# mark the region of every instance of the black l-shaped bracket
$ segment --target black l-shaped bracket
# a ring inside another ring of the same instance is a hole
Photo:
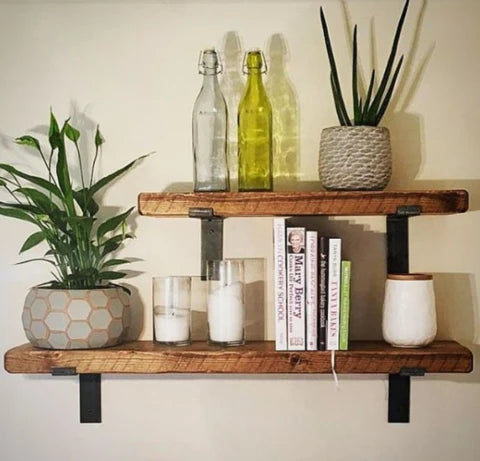
[[[206,262],[210,260],[221,260],[223,257],[223,217],[215,216],[212,208],[189,208],[189,217],[201,219],[201,275],[202,279],[206,280]]]
[[[405,273],[409,273],[409,240],[408,217],[420,215],[422,210],[421,206],[416,205],[406,206],[398,207],[396,214],[387,216],[387,272],[391,274]],[[410,420],[410,376],[423,376],[426,371],[422,368],[402,368],[399,374],[389,374],[389,381],[388,423],[408,423]]]
[[[101,374],[79,374],[80,418],[80,423],[101,423]],[[75,368],[71,367],[65,367],[61,368],[52,368],[51,372],[53,376],[73,376],[78,374]]]

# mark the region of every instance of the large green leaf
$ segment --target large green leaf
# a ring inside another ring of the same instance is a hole
[[[13,203],[0,201],[0,206],[4,206],[9,208],[18,209],[23,211],[29,214],[38,215],[39,215],[43,214],[41,210],[37,207],[33,205],[21,203]]]
[[[101,179],[94,184],[90,188],[90,192],[92,196],[105,186],[130,169],[138,162],[143,159],[149,156],[151,154],[147,154],[140,157],[133,161],[111,174]]]
[[[381,106],[380,107],[375,120],[377,126],[379,124],[387,108],[391,98],[400,70],[402,66],[404,56],[402,55],[397,66],[393,76],[391,82]]]
[[[10,208],[0,207],[0,215],[17,219],[29,222],[38,225],[37,221],[35,219],[25,212],[21,210],[17,209]]]
[[[56,263],[53,261],[49,260],[45,258],[32,258],[34,259],[25,260],[17,263],[14,265],[20,265],[32,262],[39,261],[47,262],[55,266],[56,266]]]
[[[101,280],[116,280],[124,277],[128,274],[122,272],[110,271],[106,271],[104,272],[100,272],[98,275],[98,279]]]
[[[58,184],[63,193],[65,197],[66,203],[73,215],[74,206],[73,205],[73,191],[69,171],[65,147],[62,139],[61,143],[61,147],[58,148],[58,153],[56,169]]]
[[[57,205],[46,195],[36,189],[23,187],[15,190],[15,192],[23,195],[28,198],[41,210],[45,213],[49,213],[55,209],[59,209]]]
[[[358,70],[357,47],[357,26],[355,24],[353,34],[353,55],[352,78],[352,92],[353,98],[354,120],[354,124],[359,126],[361,115],[361,110],[359,106],[359,101],[357,75]]]
[[[125,212],[110,218],[106,221],[100,225],[97,231],[97,239],[99,242],[101,238],[109,232],[113,231],[119,227],[126,219],[131,213],[135,207],[132,207]]]
[[[23,172],[19,170],[14,167],[7,164],[0,164],[0,169],[1,169],[16,177],[17,176],[30,182],[42,188],[58,197],[58,198],[62,198],[62,194],[56,185],[40,177],[28,174]]]
[[[375,81],[375,69],[373,69],[372,72],[370,81],[365,102],[364,108],[362,114],[362,121],[364,125],[366,121],[367,120],[370,106],[371,96],[372,98],[373,89]]]
[[[133,234],[128,233],[124,235],[120,234],[112,237],[104,242],[100,245],[101,249],[101,258],[104,258],[106,255],[115,251],[120,247],[124,240],[134,238]]]
[[[378,110],[380,106],[385,91],[387,86],[396,56],[399,40],[407,12],[410,0],[406,0],[397,26],[389,57],[380,83],[378,90],[372,103],[371,107],[369,111],[369,119],[376,119]]]
[[[92,217],[96,215],[99,210],[99,207],[97,203],[93,198],[88,188],[84,188],[73,192],[75,201],[76,201],[82,210],[83,214],[87,214]]]
[[[61,144],[61,136],[59,126],[57,121],[52,111],[50,113],[49,138],[50,145],[52,150],[59,149],[59,148]]]
[[[45,240],[45,236],[44,232],[41,231],[39,232],[34,233],[28,237],[24,243],[21,248],[20,253],[22,253],[34,247],[40,243]]]
[[[102,266],[103,268],[117,265],[126,264],[130,262],[129,260],[123,259],[113,259],[106,261]]]
[[[334,83],[334,87],[336,88],[335,101],[336,106],[338,105],[339,109],[341,112],[343,121],[348,120],[349,122],[349,117],[345,105],[338,76],[336,64],[330,38],[327,23],[321,6],[320,11],[321,24],[323,32],[329,61],[331,70],[331,77]],[[343,126],[342,120],[339,121]]]

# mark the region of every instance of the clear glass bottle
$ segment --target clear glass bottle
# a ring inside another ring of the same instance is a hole
[[[273,187],[272,162],[272,108],[262,80],[262,73],[266,73],[266,64],[262,53],[257,50],[247,52],[244,62],[244,71],[248,76],[246,89],[239,106],[238,117],[238,148],[239,156],[238,179],[238,187],[240,191],[271,191]]]
[[[225,100],[220,88],[217,77],[222,70],[217,54],[214,49],[206,49],[201,53],[199,63],[199,73],[204,76],[202,87],[194,105],[192,120],[192,138],[194,161],[194,188],[195,192],[204,191],[229,191],[229,177],[227,164],[226,147],[227,125],[227,110]]]

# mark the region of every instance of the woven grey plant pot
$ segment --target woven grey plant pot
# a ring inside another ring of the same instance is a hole
[[[119,287],[110,287],[89,290],[85,289],[67,290],[34,287],[29,292],[25,301],[22,317],[22,321],[26,336],[35,347],[60,350],[100,348],[116,345],[124,341],[129,324],[130,308],[129,296]]]
[[[392,162],[390,136],[388,129],[384,127],[362,126],[342,126],[323,129],[321,136],[319,160],[319,174],[322,185],[328,190],[383,190],[389,183],[392,171]]]

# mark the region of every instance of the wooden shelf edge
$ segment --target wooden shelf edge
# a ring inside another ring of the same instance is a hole
[[[132,374],[186,373],[280,374],[287,373],[331,373],[331,351],[275,351],[273,341],[250,342],[244,346],[225,349],[210,346],[204,342],[196,342],[185,348],[166,347],[149,341],[134,341],[119,346],[103,349],[66,351],[39,349],[27,344],[13,348],[6,353],[4,359],[5,369],[11,373],[52,373],[53,368],[74,368],[77,373],[90,373],[94,374],[109,373]],[[422,368],[429,373],[470,373],[473,367],[473,356],[470,350],[453,341],[437,341],[427,347],[415,349],[406,349],[394,348],[381,341],[352,341],[350,351],[339,351],[335,352],[336,372],[343,374],[397,374],[404,368]]]
[[[467,212],[469,199],[467,191],[462,189],[452,190],[393,191],[289,192],[253,192],[171,193],[143,192],[138,195],[138,207],[140,215],[163,217],[187,217],[190,208],[211,208],[215,215],[225,217],[282,216],[292,216],[331,215],[342,216],[379,215],[396,214],[400,206],[418,206],[422,208],[421,214],[449,214]]]

